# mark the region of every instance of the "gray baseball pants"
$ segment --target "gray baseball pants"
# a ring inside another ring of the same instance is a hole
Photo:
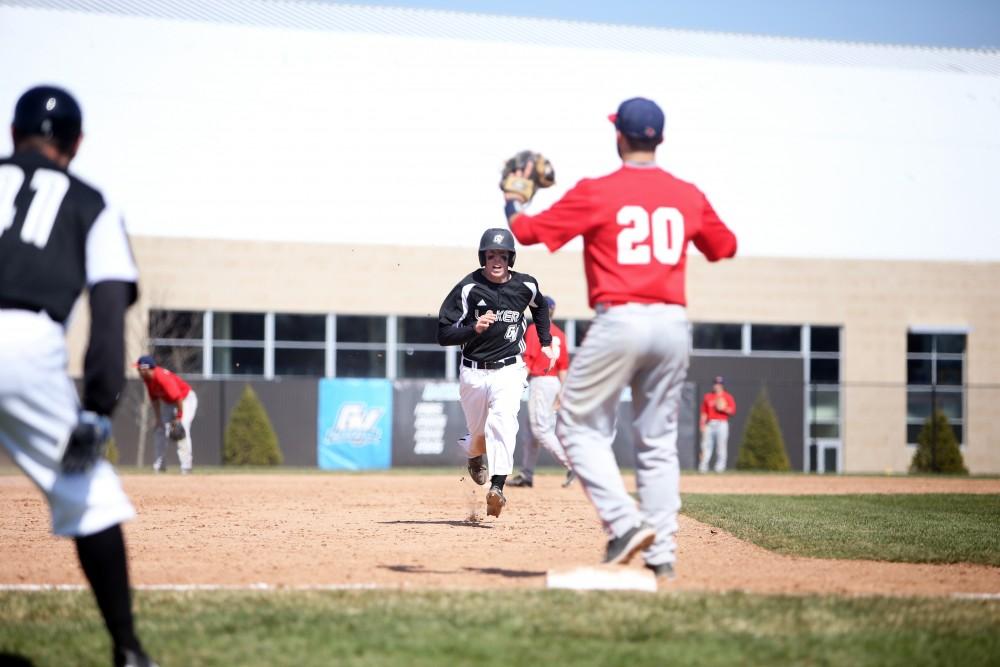
[[[716,457],[715,472],[724,472],[727,464],[729,424],[727,420],[708,420],[702,434],[701,447],[701,454],[699,468],[699,472],[707,472],[710,466],[710,460],[714,450]]]
[[[685,309],[675,304],[628,304],[599,310],[571,365],[563,390],[556,432],[574,470],[610,536],[620,536],[644,520],[656,530],[656,540],[642,555],[651,566],[675,561],[677,521],[680,504],[677,444],[679,402],[689,363],[689,332]],[[616,433],[616,415],[622,389],[631,386],[634,418],[632,424],[635,447],[635,467],[639,499],[638,507],[627,491],[611,447]]]
[[[539,376],[530,378],[528,405],[531,437],[524,442],[520,475],[531,482],[542,446],[549,451],[558,462],[565,467],[569,466],[564,449],[556,436],[556,412],[552,408],[561,388],[561,382],[557,376]]]

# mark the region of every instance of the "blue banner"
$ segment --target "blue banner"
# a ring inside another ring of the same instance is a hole
[[[319,384],[318,431],[318,465],[320,469],[347,470],[384,469],[391,467],[392,435],[392,383],[383,379],[322,379]]]

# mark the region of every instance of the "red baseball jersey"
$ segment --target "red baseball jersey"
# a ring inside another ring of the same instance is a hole
[[[549,209],[539,214],[515,216],[510,225],[515,238],[523,244],[543,243],[553,252],[578,235],[584,239],[584,261],[590,307],[602,303],[614,304],[626,302],[686,304],[685,273],[687,243],[692,242],[711,262],[734,256],[737,245],[735,236],[719,218],[703,193],[694,185],[678,179],[655,165],[639,166],[626,163],[619,170],[600,178],[582,180]]]
[[[736,408],[736,404],[734,399],[731,394],[723,390],[721,395],[728,403],[730,413],[719,412],[716,408],[716,395],[714,391],[705,394],[702,402],[701,413],[705,415],[708,420],[720,420],[727,421],[732,414],[735,414]]]
[[[558,376],[558,372],[568,370],[569,362],[568,351],[565,333],[552,322],[550,328],[552,339],[552,346],[558,349],[559,355],[554,366],[549,370],[549,358],[541,350],[541,346],[534,323],[530,325],[524,334],[525,350],[523,354],[523,358],[527,366],[529,376]]]
[[[152,377],[148,379],[143,378],[150,400],[161,400],[170,403],[178,403],[187,397],[191,390],[189,385],[177,375],[166,369],[157,366],[152,369],[153,373]]]

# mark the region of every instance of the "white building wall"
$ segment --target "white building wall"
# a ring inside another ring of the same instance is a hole
[[[66,9],[68,2],[0,2],[0,60],[11,65],[0,69],[0,110],[11,109],[22,90],[40,82],[60,83],[76,93],[84,107],[86,140],[75,167],[121,201],[134,235],[428,246],[472,246],[485,227],[503,223],[496,184],[503,158],[525,146],[542,150],[556,163],[558,186],[539,195],[535,208],[545,207],[580,178],[612,171],[618,164],[606,115],[624,98],[640,94],[660,101],[668,116],[661,165],[700,186],[739,235],[741,254],[750,256],[1000,261],[1000,214],[993,195],[1000,172],[1000,53],[879,47],[491,17],[297,3],[87,3],[91,10]]]

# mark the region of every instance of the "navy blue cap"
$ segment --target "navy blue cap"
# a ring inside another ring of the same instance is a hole
[[[556,304],[555,300],[551,297],[549,296],[545,296],[544,298],[547,304],[550,309],[555,308]]]
[[[716,376],[714,379],[714,384],[720,384],[720,385],[724,384],[724,380],[723,376]]]
[[[622,134],[630,137],[642,139],[654,139],[662,137],[665,120],[664,113],[656,103],[646,98],[636,97],[627,100],[621,103],[616,113],[609,115],[609,119]]]
[[[152,356],[148,355],[141,355],[134,366],[141,369],[146,368],[155,368],[156,364],[155,360]]]

